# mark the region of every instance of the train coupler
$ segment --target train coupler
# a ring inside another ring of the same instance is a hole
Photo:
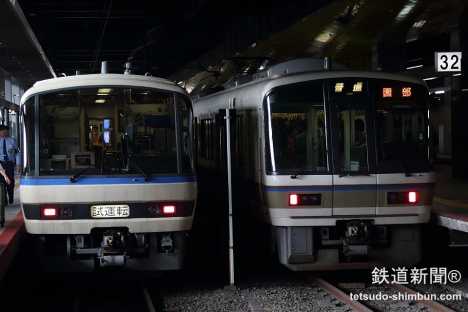
[[[170,234],[164,234],[161,239],[161,247],[166,253],[167,255],[173,249],[174,245],[174,240],[172,239]]]
[[[364,256],[368,255],[369,251],[369,237],[370,237],[368,224],[364,221],[351,221],[347,223],[345,237],[341,238],[343,255],[348,256]]]
[[[102,267],[125,267],[126,265],[126,261],[128,257],[125,253],[117,253],[107,252],[103,249],[101,249],[99,253],[96,256],[99,261],[99,266]]]
[[[123,231],[115,230],[109,230],[103,233],[103,238],[101,243],[101,247],[96,255],[100,267],[126,267],[126,261],[128,257],[125,248],[125,235]]]

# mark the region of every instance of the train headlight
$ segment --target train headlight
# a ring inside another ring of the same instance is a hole
[[[314,206],[321,205],[321,201],[322,195],[320,194],[289,194],[289,206]]]
[[[387,200],[388,204],[417,204],[419,201],[419,192],[417,191],[408,191],[406,192],[389,192],[387,196]]]

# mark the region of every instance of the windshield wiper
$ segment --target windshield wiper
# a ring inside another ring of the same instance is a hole
[[[71,177],[69,181],[70,183],[74,183],[76,182],[76,178],[77,178],[83,174],[87,171],[92,168],[95,168],[95,166],[91,166],[87,167],[83,169],[76,174]]]
[[[129,164],[139,173],[144,176],[144,180],[147,181],[149,180],[149,177],[130,159],[130,156],[128,159]]]
[[[83,169],[76,174],[71,177],[69,181],[70,183],[74,183],[78,181],[75,180],[82,175],[87,171],[92,168],[97,168],[94,166],[90,166]],[[144,180],[147,181],[149,180],[149,177],[129,158],[128,157],[128,161],[131,166],[139,173],[144,176]],[[102,169],[101,167],[101,171],[102,173]]]
[[[393,153],[388,150],[387,151],[387,152],[398,166],[405,174],[406,177],[410,177],[411,175],[411,173],[405,169],[399,160],[395,157]]]
[[[313,161],[313,159],[309,161],[294,174],[289,177],[292,179],[296,179],[298,175],[302,173]]]

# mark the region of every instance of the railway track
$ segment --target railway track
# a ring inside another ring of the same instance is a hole
[[[357,311],[396,311],[400,309],[408,312],[413,311],[428,311],[446,312],[461,311],[454,309],[431,298],[436,298],[438,294],[427,294],[419,292],[405,285],[393,283],[387,283],[369,286],[361,282],[343,282],[339,283],[327,281],[323,278],[312,275],[308,276],[312,282],[319,287],[348,306]]]
[[[167,310],[172,312],[195,311],[243,311],[258,312],[307,311],[314,312],[337,311],[393,311],[403,311],[407,312],[426,311],[448,312],[453,311],[467,311],[462,308],[453,308],[431,299],[427,294],[421,293],[402,285],[372,285],[359,281],[336,282],[333,278],[322,277],[306,274],[286,274],[286,275],[257,278],[242,283],[235,287],[227,287],[214,289],[204,288],[202,284],[165,294],[164,299]],[[458,307],[463,307],[464,303],[460,302]]]
[[[361,311],[403,311],[407,312],[434,311],[441,312],[452,311],[463,312],[468,311],[468,300],[464,298],[460,300],[437,302],[426,296],[418,298],[415,293],[437,295],[448,290],[433,287],[425,290],[413,290],[401,285],[375,285],[352,277],[344,272],[339,280],[329,273],[310,275],[303,272],[271,272],[271,274],[258,275],[247,278],[239,278],[236,285],[226,285],[221,281],[211,280],[207,277],[187,278],[183,279],[181,284],[170,285],[164,279],[105,279],[98,276],[73,278],[42,276],[36,280],[31,280],[31,276],[17,287],[12,284],[3,290],[11,292],[8,296],[3,295],[1,311],[34,311],[113,312],[151,312],[224,311],[261,312],[306,311],[310,312]],[[24,300],[20,295],[28,294],[28,300]],[[45,288],[44,280],[48,281]]]
[[[157,312],[162,310],[155,307],[157,303],[145,284],[137,281],[129,283],[127,280],[126,282],[119,282],[100,285],[97,283],[88,287],[80,287],[75,289],[75,298],[72,311],[77,312],[120,312],[126,312],[130,311],[135,312]]]
[[[26,252],[23,260],[17,262],[0,289],[0,311],[47,311],[100,312],[113,311],[138,312],[142,311],[159,312],[227,311],[260,312],[309,311],[307,312],[394,311],[414,312],[419,311],[447,311],[468,312],[468,299],[464,298],[448,301],[440,300],[436,302],[428,296],[455,295],[448,289],[435,284],[423,283],[417,288],[410,285],[413,291],[401,285],[372,284],[371,271],[352,272],[348,271],[318,272],[311,276],[304,272],[295,272],[287,270],[281,266],[268,267],[263,261],[263,268],[250,263],[250,269],[237,270],[235,285],[228,285],[228,279],[218,277],[226,273],[224,268],[218,269],[211,264],[207,265],[202,262],[192,262],[178,277],[151,278],[146,275],[141,278],[135,276],[119,279],[117,273],[106,279],[102,274],[72,275],[62,275],[58,276],[39,273],[30,263],[32,257]],[[426,296],[420,298],[408,296],[415,291]],[[393,298],[396,294],[407,294],[399,297]],[[24,294],[28,296],[25,301]]]

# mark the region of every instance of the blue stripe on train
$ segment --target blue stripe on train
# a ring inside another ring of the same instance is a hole
[[[20,186],[25,186],[32,185],[36,186],[45,185],[93,185],[97,184],[102,185],[129,184],[151,184],[174,183],[178,183],[197,182],[196,176],[178,176],[156,177],[152,177],[146,182],[143,177],[139,176],[121,177],[96,177],[84,176],[76,179],[76,182],[72,183],[70,182],[70,178],[60,178],[56,177],[52,178],[48,177],[42,177],[38,178],[34,177],[20,177]]]
[[[416,189],[433,189],[436,187],[431,184],[408,184],[406,185],[397,185],[365,186],[354,186],[322,187],[268,187],[264,186],[265,192],[305,192],[303,191],[312,192],[330,192],[334,190],[337,191],[358,191],[381,190],[388,190],[405,189],[409,190]]]

